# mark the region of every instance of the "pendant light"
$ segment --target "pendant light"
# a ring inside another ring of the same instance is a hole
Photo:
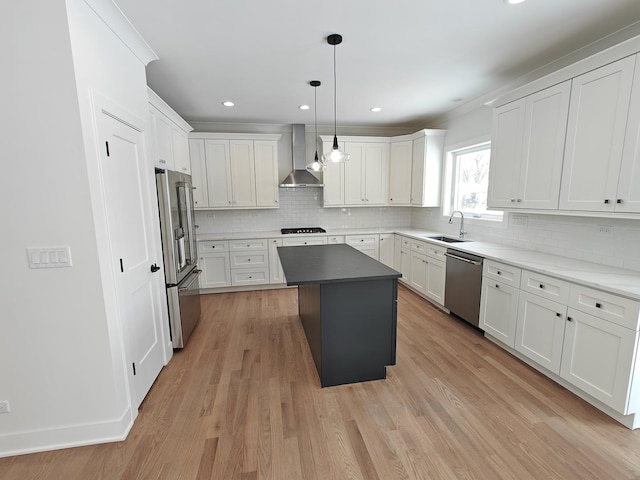
[[[314,161],[310,164],[306,166],[306,169],[311,172],[320,172],[326,170],[326,164],[319,159],[317,145],[318,147],[317,110],[317,87],[321,85],[321,82],[317,80],[314,80],[309,83],[314,89],[314,105],[315,127],[314,139],[315,145],[315,152]]]
[[[332,34],[327,37],[327,43],[333,46],[334,50],[333,59],[334,83],[334,134],[332,150],[330,152],[326,152],[322,157],[324,163],[330,162],[334,163],[348,161],[351,155],[339,149],[337,137],[337,130],[336,123],[337,112],[336,75],[336,45],[342,44],[342,36],[338,34]]]

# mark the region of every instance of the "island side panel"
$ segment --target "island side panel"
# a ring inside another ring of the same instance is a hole
[[[397,279],[380,279],[338,283],[321,284],[322,364],[321,383],[323,387],[386,378],[386,366],[395,363],[396,322],[397,306]]]
[[[322,339],[321,316],[320,307],[321,290],[319,284],[313,284],[311,285],[302,285],[298,286],[298,298],[299,314],[308,344],[322,384]]]

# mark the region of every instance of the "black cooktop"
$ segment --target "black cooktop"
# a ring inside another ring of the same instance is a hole
[[[320,227],[304,227],[300,228],[281,228],[281,234],[295,234],[316,233],[326,233],[326,230]]]

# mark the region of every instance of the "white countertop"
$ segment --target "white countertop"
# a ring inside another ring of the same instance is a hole
[[[510,264],[517,267],[542,273],[572,282],[618,294],[640,301],[640,272],[529,250],[488,242],[470,240],[453,244],[430,239],[424,237],[442,235],[442,233],[417,229],[397,227],[390,228],[354,229],[329,229],[326,233],[297,235],[293,234],[283,235],[279,231],[218,234],[198,234],[196,240],[225,240],[259,238],[276,238],[302,236],[320,236],[395,233],[473,254],[492,260]]]

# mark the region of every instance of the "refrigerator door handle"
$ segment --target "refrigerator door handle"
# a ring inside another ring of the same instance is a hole
[[[188,290],[191,286],[199,277],[203,270],[197,269],[193,271],[191,275],[191,279],[184,285],[179,287],[178,291],[181,292]]]
[[[192,263],[195,264],[195,259],[197,254],[196,251],[197,248],[195,236],[194,215],[193,209],[192,188],[190,184],[185,184],[184,193],[185,191],[185,199],[186,209],[188,238]]]

